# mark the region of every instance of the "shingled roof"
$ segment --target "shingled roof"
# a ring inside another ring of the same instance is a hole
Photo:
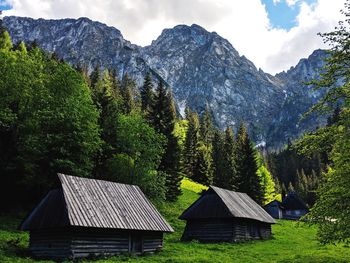
[[[54,190],[50,191],[37,207],[31,213],[20,226],[20,230],[29,230],[48,227],[69,226],[123,229],[130,230],[143,230],[152,231],[173,232],[172,228],[165,220],[146,197],[138,186],[117,183],[106,181],[70,176],[62,174],[58,174],[61,184],[61,189]]]
[[[250,219],[272,224],[276,222],[267,212],[245,193],[236,192],[213,186],[210,186],[208,190],[180,216],[180,219],[189,220],[187,219],[212,218],[229,218],[229,217]]]

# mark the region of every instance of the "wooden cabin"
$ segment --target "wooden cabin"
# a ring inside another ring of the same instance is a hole
[[[282,219],[283,217],[283,210],[281,206],[281,202],[275,200],[265,205],[264,208],[268,214],[269,213],[273,218],[278,219]]]
[[[66,258],[73,259],[91,256],[112,255],[123,253],[134,253],[138,254],[157,251],[163,247],[163,233],[173,232],[172,228],[164,219],[143,193],[138,186],[122,184],[99,180],[90,179],[59,174],[60,188],[49,192],[22,223],[19,229],[30,232],[30,241],[29,248],[33,256],[40,258],[62,259]]]
[[[298,220],[309,212],[309,210],[307,206],[301,198],[294,192],[291,192],[287,194],[287,196],[282,200],[284,201],[280,202],[275,200],[264,206],[264,209],[273,217],[277,219],[281,219]]]
[[[193,203],[189,208],[187,208],[179,218],[186,221],[186,226],[182,238],[183,241],[196,240],[203,242],[236,242],[245,240],[264,239],[270,238],[272,233],[271,228],[271,224],[275,224],[275,220],[260,206],[246,194],[227,190],[213,186],[210,186],[208,190],[202,194],[200,198]]]
[[[283,213],[283,219],[298,220],[309,212],[309,210],[307,206],[303,200],[294,192],[291,192],[287,194],[287,195],[283,200],[281,204],[282,209]]]

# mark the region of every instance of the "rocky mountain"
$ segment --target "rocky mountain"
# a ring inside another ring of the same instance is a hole
[[[148,46],[142,47],[135,45],[124,39],[119,30],[101,23],[92,21],[86,18],[74,19],[50,20],[15,17],[5,17],[4,22],[14,42],[22,41],[31,42],[35,41],[38,45],[49,52],[54,52],[61,58],[73,64],[78,63],[88,65],[90,69],[97,65],[107,68],[117,69],[121,77],[126,71],[141,85],[146,72],[151,71],[155,77],[163,79],[166,83],[172,89],[180,112],[183,113],[185,105],[201,113],[207,106],[211,111],[217,125],[222,128],[229,125],[236,128],[239,122],[243,121],[249,125],[250,132],[257,143],[266,143],[272,147],[280,147],[289,138],[293,139],[305,130],[310,130],[322,124],[324,120],[312,116],[300,122],[300,117],[321,95],[302,83],[318,76],[317,68],[322,68],[325,51],[317,50],[308,59],[303,59],[294,67],[287,71],[273,76],[257,69],[251,61],[240,55],[228,41],[214,32],[209,32],[197,25],[188,26],[180,25],[173,28],[163,30],[162,34]]]

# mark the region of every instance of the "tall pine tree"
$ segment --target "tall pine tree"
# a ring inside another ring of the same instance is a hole
[[[149,120],[156,130],[167,138],[167,143],[165,147],[165,151],[159,168],[165,175],[166,198],[170,201],[175,201],[181,192],[180,187],[181,180],[180,165],[180,147],[177,138],[174,133],[176,118],[176,111],[174,102],[171,91],[167,91],[162,81],[159,81],[153,101],[149,101],[152,107],[150,109]]]
[[[136,85],[135,81],[131,78],[129,76],[126,72],[122,80],[121,91],[124,103],[124,105],[123,110],[124,114],[129,114],[132,112],[138,111],[139,109],[139,95],[137,90],[136,89]]]
[[[98,122],[101,130],[102,148],[96,160],[95,169],[95,176],[101,178],[103,177],[106,163],[116,153],[117,145],[117,120],[120,113],[119,106],[120,100],[119,93],[114,90],[119,88],[115,86],[115,80],[113,80],[113,75],[107,70],[105,70],[102,75],[92,82],[96,84],[92,87],[91,86],[92,91],[93,99],[96,106],[100,113]]]
[[[238,191],[246,193],[257,202],[261,204],[263,200],[263,195],[260,183],[260,180],[257,172],[258,170],[255,150],[249,138],[245,125],[241,122],[238,132],[237,136],[236,149],[236,163],[237,179]]]
[[[224,160],[223,156],[224,142],[223,136],[221,132],[221,131],[216,129],[214,132],[212,144],[212,156],[213,164],[212,169],[213,167],[213,183],[215,186],[222,187],[224,186],[223,176],[224,172]]]
[[[198,146],[196,149],[196,157],[194,165],[193,175],[192,179],[202,184],[207,185],[212,184],[213,180],[213,168],[212,151],[213,127],[211,116],[207,108],[200,120],[200,137]]]
[[[235,146],[234,135],[232,129],[228,126],[225,131],[225,135],[223,144],[222,157],[223,155],[222,173],[219,178],[216,179],[216,182],[220,182],[218,186],[231,190],[237,190],[236,178],[237,176],[236,172],[235,155],[234,157],[235,151]]]
[[[149,119],[152,117],[150,116],[152,113],[152,106],[154,103],[154,99],[155,93],[154,95],[152,80],[151,75],[152,74],[148,73],[147,74],[145,77],[143,86],[142,86],[140,91],[141,99],[141,109],[147,119]]]
[[[200,127],[199,122],[199,118],[197,113],[193,112],[189,109],[187,109],[187,113],[186,115],[188,123],[188,126],[186,134],[185,144],[183,156],[184,160],[184,171],[188,178],[193,178],[194,174],[194,168],[196,163],[197,155],[197,148],[198,150],[200,136],[199,131]]]

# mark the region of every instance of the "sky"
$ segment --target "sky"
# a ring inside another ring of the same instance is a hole
[[[190,25],[194,23],[202,26],[210,32],[214,31],[231,42],[234,47],[240,54],[245,56],[266,72],[273,74],[286,70],[295,65],[302,58],[308,57],[315,49],[327,47],[317,33],[328,32],[334,29],[338,21],[343,19],[340,11],[344,6],[345,0],[97,0],[0,0],[0,7],[3,11],[4,16],[10,15],[25,16],[35,18],[48,18],[52,19],[85,17],[102,22],[119,29],[125,38],[135,44],[143,46],[148,45],[159,36],[164,28],[171,28],[179,24],[185,24]]]

